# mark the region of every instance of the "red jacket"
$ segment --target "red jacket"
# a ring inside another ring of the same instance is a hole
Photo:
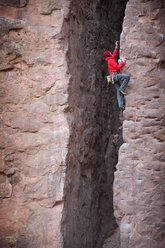
[[[109,73],[110,72],[114,72],[116,73],[123,65],[124,67],[124,64],[126,63],[122,62],[118,65],[116,61],[115,62],[115,58],[117,54],[117,49],[115,49],[112,56],[110,57],[108,57],[104,60],[107,62],[108,66]],[[111,78],[114,73],[111,73],[110,76]]]

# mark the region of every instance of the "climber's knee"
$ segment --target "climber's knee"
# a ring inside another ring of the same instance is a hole
[[[130,80],[130,75],[127,74],[127,79]]]
[[[130,75],[126,74],[126,79],[128,83],[130,80]]]

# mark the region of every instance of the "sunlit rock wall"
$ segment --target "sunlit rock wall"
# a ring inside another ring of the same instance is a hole
[[[60,34],[64,19],[67,14],[68,1],[4,1],[0,0],[0,48],[0,109],[1,113],[0,138],[0,153],[1,157],[0,170],[0,247],[27,247],[32,248],[47,247],[51,248],[60,247],[62,242],[60,231],[60,224],[62,212],[63,200],[63,193],[65,169],[65,160],[69,135],[68,126],[64,113],[68,102],[66,69],[65,52],[61,40]]]
[[[127,90],[126,103],[126,109],[124,113],[123,133],[124,143],[120,149],[119,156],[119,160],[115,174],[114,191],[114,201],[115,215],[120,228],[120,232],[121,248],[130,248],[134,247],[133,216],[132,177],[133,143],[134,141],[134,78],[137,77],[136,84],[136,109],[135,143],[134,166],[134,180],[135,228],[135,248],[161,248],[165,247],[165,211],[164,207],[165,193],[165,121],[165,83],[164,81],[165,75],[165,8],[164,1],[159,0],[149,1],[130,0],[127,6],[123,26],[123,31],[121,37],[121,57],[127,57],[127,65],[133,64],[128,70],[131,74],[131,79]],[[134,61],[136,61],[136,75],[134,69]],[[136,55],[136,60],[133,59]]]

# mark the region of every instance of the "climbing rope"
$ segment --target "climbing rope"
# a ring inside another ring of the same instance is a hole
[[[135,210],[134,193],[134,165],[135,155],[134,157],[135,149],[135,138],[136,128],[135,130],[136,122],[136,59],[134,62],[134,120],[133,137],[133,151],[132,168],[132,192],[133,208],[133,238],[134,248],[135,248]]]
[[[133,209],[133,242],[134,246],[133,247],[135,248],[135,205],[134,196],[135,198],[134,191],[134,165],[135,155],[134,157],[135,151],[135,138],[136,128],[135,130],[136,124],[136,58],[135,56],[135,61],[127,67],[120,73],[122,73],[127,70],[130,66],[134,65],[134,113],[133,120],[134,124],[133,131],[133,149],[132,166],[132,193]]]
[[[135,65],[133,64],[137,62],[134,62],[132,63],[128,66],[125,68],[123,68],[125,69],[121,71],[121,75],[124,71],[126,71],[130,66]]]
[[[134,197],[135,199],[134,190],[134,165],[135,155],[134,157],[135,151],[135,138],[136,128],[135,130],[136,126],[136,60],[137,54],[135,57],[135,61],[132,63],[122,71],[119,73],[122,73],[127,70],[130,66],[134,65],[134,113],[133,120],[134,124],[133,131],[133,149],[132,166],[132,193],[133,209],[133,242],[134,246],[133,247],[135,248],[135,204]],[[107,77],[108,85],[111,81],[110,76]]]

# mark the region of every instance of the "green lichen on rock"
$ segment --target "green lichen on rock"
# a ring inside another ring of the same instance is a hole
[[[6,238],[5,236],[5,241],[8,243],[9,247],[16,247],[16,237],[14,236],[7,236]]]

